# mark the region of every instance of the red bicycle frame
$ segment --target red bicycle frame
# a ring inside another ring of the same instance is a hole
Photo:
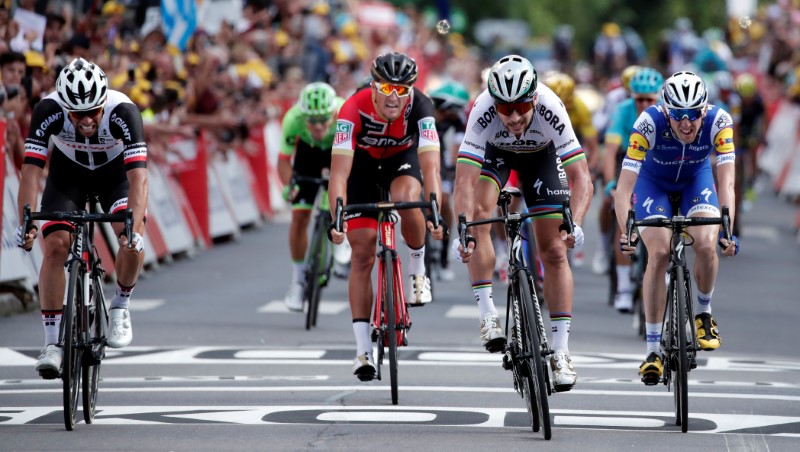
[[[388,329],[385,325],[389,318],[383,305],[384,281],[386,273],[386,266],[384,256],[388,253],[391,257],[393,279],[395,311],[397,322],[396,334],[398,346],[408,346],[407,332],[411,325],[411,320],[406,307],[401,262],[395,247],[395,223],[389,218],[383,217],[379,225],[379,241],[381,248],[378,253],[378,284],[372,316],[372,325],[379,334],[385,334]],[[383,344],[388,343],[388,338],[384,338]]]

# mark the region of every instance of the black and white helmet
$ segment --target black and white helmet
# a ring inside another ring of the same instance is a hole
[[[528,101],[532,101],[536,92],[538,80],[537,73],[530,61],[523,57],[518,55],[509,55],[502,58],[493,65],[488,74],[488,87],[490,95],[499,102],[508,103]]]
[[[82,111],[91,110],[104,105],[107,97],[108,88],[107,77],[99,66],[82,58],[76,58],[61,71],[56,82],[56,89],[59,98],[68,111]]]
[[[707,106],[708,95],[706,87],[702,78],[691,72],[683,71],[675,73],[666,80],[662,88],[662,98],[666,107],[670,109],[698,109]]]

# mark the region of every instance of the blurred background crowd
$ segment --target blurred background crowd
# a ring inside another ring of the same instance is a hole
[[[706,0],[701,3],[679,0],[668,2],[608,0],[588,3],[575,0],[528,2],[453,0],[199,0],[191,2],[168,0],[0,0],[0,64],[2,112],[7,119],[6,148],[19,166],[32,107],[53,89],[58,71],[76,55],[95,61],[105,70],[113,88],[127,93],[143,112],[149,146],[153,159],[163,159],[173,136],[191,137],[202,127],[212,138],[212,150],[248,144],[248,137],[258,136],[267,120],[277,120],[295,102],[300,89],[310,81],[327,81],[345,98],[368,78],[370,61],[378,54],[391,50],[409,53],[421,67],[419,86],[429,90],[448,78],[464,84],[473,98],[483,89],[482,70],[506,53],[520,53],[533,61],[539,72],[560,71],[570,76],[592,114],[600,114],[606,93],[621,84],[620,74],[630,65],[652,66],[667,76],[675,70],[697,70],[708,79],[713,102],[726,104],[736,115],[736,96],[759,94],[767,106],[786,98],[800,105],[800,0]],[[739,84],[741,74],[751,74],[753,83]]]

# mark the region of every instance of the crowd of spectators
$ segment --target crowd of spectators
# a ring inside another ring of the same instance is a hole
[[[14,10],[8,6],[13,2],[0,2],[0,106],[6,118],[6,148],[19,166],[32,105],[52,90],[59,70],[77,55],[95,61],[107,72],[112,88],[125,92],[142,109],[149,146],[154,159],[164,158],[171,136],[193,136],[201,128],[207,131],[213,149],[225,149],[238,144],[246,144],[249,133],[271,118],[278,119],[296,100],[300,89],[310,81],[327,81],[345,98],[368,78],[370,61],[378,54],[391,50],[407,53],[419,62],[423,89],[447,77],[465,84],[473,97],[483,88],[480,74],[491,62],[482,57],[487,54],[470,45],[460,33],[437,34],[435,24],[411,5],[397,8],[374,0],[231,0],[242,9],[233,20],[220,20],[212,27],[201,21],[183,50],[168,44],[160,18],[158,0],[53,1],[17,0]],[[764,88],[800,101],[800,0],[781,0],[761,7],[754,18],[734,18],[721,33],[697,36],[688,21],[680,21],[665,34],[665,49],[650,49],[651,63],[667,71],[686,55],[684,43],[700,43],[688,49],[694,54],[713,37],[731,50],[725,62],[731,70],[756,72]],[[598,78],[612,76],[633,59],[644,64],[641,48],[623,52],[609,42],[587,57],[604,68]],[[45,22],[43,35],[19,33],[18,10],[24,10]],[[620,28],[610,23],[598,31],[601,38],[618,37]],[[599,59],[602,49],[607,47],[614,58]]]

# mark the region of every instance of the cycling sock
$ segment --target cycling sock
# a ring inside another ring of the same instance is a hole
[[[292,261],[292,282],[302,284],[304,279],[306,275],[306,261]]]
[[[371,356],[373,354],[369,331],[369,325],[370,327],[369,319],[353,319],[353,329],[356,340],[357,356],[365,353]]]
[[[630,273],[631,269],[630,265],[616,265],[617,285],[617,293],[630,292],[631,290],[631,286]]]
[[[658,321],[658,323],[645,323],[646,329],[647,354],[654,353],[660,353],[660,343],[661,339],[662,323]]]
[[[568,312],[555,312],[550,315],[550,320],[552,332],[553,343],[552,347],[554,351],[562,351],[569,353],[568,343],[572,314]]]
[[[492,295],[492,284],[491,280],[481,280],[472,282],[472,287],[475,299],[478,304],[481,319],[488,314],[497,315],[497,311],[494,305]]]
[[[425,265],[424,261],[425,253],[425,245],[424,245],[418,249],[414,249],[409,246],[410,259],[409,261],[408,270],[410,275],[425,275]]]
[[[113,298],[110,305],[110,309],[128,309],[131,295],[135,287],[135,283],[130,286],[124,286],[118,283],[117,284],[117,288],[115,292],[115,296]]]
[[[45,335],[45,345],[55,344],[59,343],[58,338],[61,320],[62,318],[63,310],[41,310],[42,319]]]
[[[714,289],[713,289],[707,294],[697,290],[697,307],[696,311],[699,315],[699,313],[711,313],[711,301]]]

